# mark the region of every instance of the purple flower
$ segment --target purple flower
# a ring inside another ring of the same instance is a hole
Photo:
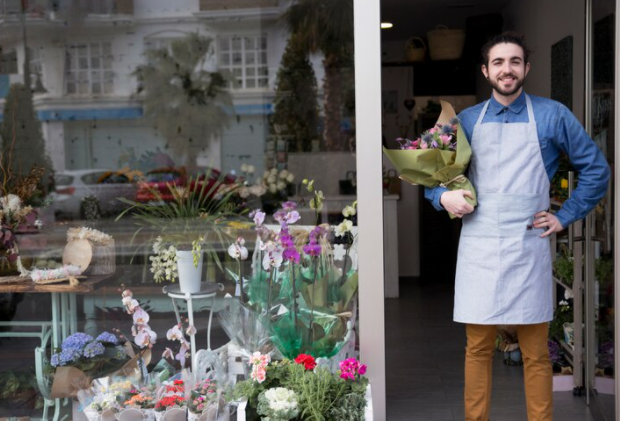
[[[433,140],[431,144],[431,148],[433,148],[434,149],[439,147],[438,143],[434,140]]]
[[[64,340],[60,348],[63,350],[69,349],[81,351],[88,343],[95,339],[91,336],[81,332],[76,333],[71,335]]]
[[[81,357],[80,352],[74,349],[65,349],[58,353],[52,355],[50,360],[50,364],[55,367],[64,366],[68,363],[75,361]]]
[[[88,344],[84,349],[84,356],[88,358],[91,358],[96,356],[101,355],[105,352],[105,348],[103,344],[99,342],[95,341]]]
[[[116,336],[115,335],[108,332],[102,332],[96,339],[96,341],[114,344],[114,345],[118,344],[118,340]]]
[[[444,125],[442,128],[442,134],[447,135],[454,133],[453,132],[452,125]]]
[[[288,260],[292,262],[299,263],[300,261],[300,255],[297,251],[295,247],[289,247],[284,250],[283,254],[283,258]]]
[[[319,244],[311,242],[310,244],[304,246],[303,249],[304,253],[311,256],[318,256],[321,252],[321,247]]]
[[[295,202],[291,201],[287,201],[282,204],[282,207],[284,211],[289,212],[293,211],[297,209],[297,205]]]
[[[449,123],[452,125],[457,125],[459,123],[459,119],[456,117],[454,117],[450,119]]]
[[[259,227],[263,224],[266,214],[259,209],[256,209],[249,214],[249,217],[253,219],[257,227]]]

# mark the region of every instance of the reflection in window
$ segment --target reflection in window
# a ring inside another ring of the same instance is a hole
[[[243,89],[266,88],[268,85],[268,78],[269,74],[267,64],[267,38],[263,35],[252,36],[252,35],[240,37],[238,36],[222,37],[219,41],[219,65],[221,69],[230,71],[233,78],[231,85],[232,89]]]
[[[77,44],[68,46],[66,50],[66,74],[65,91],[67,95],[109,94],[113,94],[113,79],[112,64],[113,58],[110,42],[92,42],[87,44]]]

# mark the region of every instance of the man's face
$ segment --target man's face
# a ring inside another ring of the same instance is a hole
[[[504,96],[510,96],[518,92],[522,86],[530,68],[530,64],[524,62],[524,51],[519,45],[511,43],[501,43],[492,47],[489,52],[488,66],[482,65],[482,71],[489,82],[495,91]]]

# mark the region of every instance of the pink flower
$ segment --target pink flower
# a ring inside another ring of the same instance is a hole
[[[420,146],[421,149],[428,149],[428,144],[426,142],[422,142]]]
[[[260,383],[264,382],[266,378],[266,371],[263,369],[259,370],[258,370],[254,373],[253,371],[253,379]]]
[[[439,136],[442,141],[442,142],[444,145],[448,145],[450,143],[451,137],[448,135],[441,135]]]
[[[429,135],[430,134],[433,134],[439,130],[435,127],[434,127],[428,130]]]
[[[150,318],[147,312],[142,309],[143,308],[138,308],[133,314],[133,318],[134,324],[139,325],[146,325],[148,322]]]
[[[366,373],[367,367],[366,365],[361,365],[358,370],[358,372],[360,375],[364,375]]]

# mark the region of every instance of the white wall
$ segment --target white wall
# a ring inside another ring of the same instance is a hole
[[[566,36],[573,35],[573,112],[583,124],[584,102],[584,68],[585,46],[584,42],[585,26],[585,2],[581,0],[566,1],[562,0],[519,0],[511,3],[503,12],[505,20],[504,28],[524,34],[527,44],[533,52],[530,57],[532,65],[525,87],[527,92],[538,96],[551,97],[551,46]]]

